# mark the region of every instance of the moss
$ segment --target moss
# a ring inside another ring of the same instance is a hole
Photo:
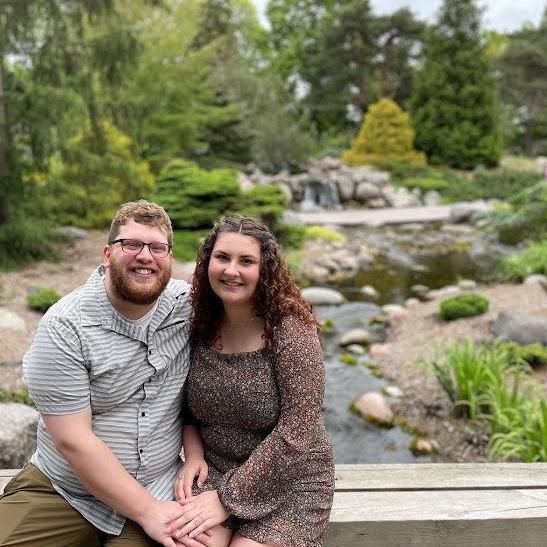
[[[62,297],[54,289],[48,288],[40,288],[27,295],[27,306],[31,309],[44,313],[54,304]]]
[[[11,390],[0,387],[0,402],[4,403],[9,402],[14,402],[24,404],[30,406],[34,406],[26,388],[19,390]]]
[[[440,304],[440,315],[443,320],[447,321],[479,315],[487,311],[489,306],[489,303],[487,299],[480,295],[474,294],[462,294],[443,300]]]
[[[349,354],[344,354],[340,355],[340,361],[351,366],[353,366],[357,365],[359,361],[358,360],[357,358]]]

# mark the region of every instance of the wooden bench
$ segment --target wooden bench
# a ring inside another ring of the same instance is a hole
[[[336,470],[336,492],[325,547],[352,547],[356,546],[387,547],[419,546],[498,547],[547,546],[547,463],[527,464],[411,464],[337,465]],[[0,470],[0,492],[5,485],[17,470]]]

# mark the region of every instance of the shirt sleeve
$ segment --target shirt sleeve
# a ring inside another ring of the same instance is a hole
[[[322,408],[324,394],[325,372],[320,342],[315,327],[307,325],[295,318],[286,318],[278,330],[274,350],[274,367],[280,395],[280,416],[277,425],[242,465],[228,472],[222,477],[218,490],[219,497],[224,506],[235,516],[247,519],[255,519],[267,515],[283,502],[285,494],[295,481],[312,472],[310,465],[319,451],[326,453],[327,439],[323,421]]]
[[[90,388],[89,375],[84,359],[80,341],[73,327],[65,320],[56,317],[50,318],[46,316],[39,324],[33,341],[23,360],[23,374],[31,397],[38,411],[42,414],[52,414],[59,415],[76,413],[84,410],[90,406]]]

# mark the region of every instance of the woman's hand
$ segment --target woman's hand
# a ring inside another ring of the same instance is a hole
[[[200,459],[187,459],[183,467],[179,472],[174,487],[176,500],[181,502],[192,497],[192,487],[194,479],[197,477],[197,486],[202,487],[208,475],[208,466],[203,459],[199,458]]]
[[[220,501],[217,490],[203,492],[196,496],[187,498],[181,502],[182,505],[183,515],[176,520],[178,527],[182,526],[175,534],[176,537],[182,537],[186,535],[191,539],[208,530],[222,523],[229,516],[229,512],[224,508]]]

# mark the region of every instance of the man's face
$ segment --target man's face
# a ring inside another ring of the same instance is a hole
[[[151,253],[149,247],[145,246],[138,254],[129,254],[123,251],[120,242],[112,245],[106,245],[103,251],[103,263],[107,270],[107,281],[118,298],[135,304],[146,305],[152,304],[161,294],[167,285],[171,276],[172,258],[171,252],[167,257],[159,258]],[[122,225],[116,239],[133,239],[148,243],[157,242],[168,243],[167,235],[159,228],[136,223],[132,218],[126,224]]]

